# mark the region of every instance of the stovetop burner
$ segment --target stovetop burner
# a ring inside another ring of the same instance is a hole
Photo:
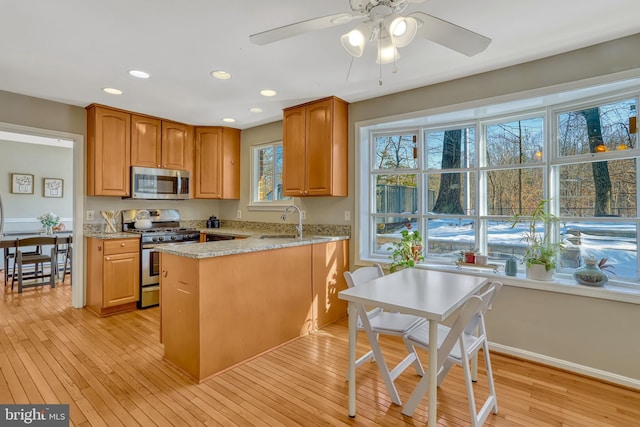
[[[138,210],[127,210],[122,212],[122,230],[126,232],[140,233],[143,249],[145,244],[178,243],[182,243],[195,242],[199,241],[199,231],[194,228],[181,227],[179,213],[177,210],[167,209],[148,209],[152,223],[152,228],[148,229],[135,229],[135,220]]]

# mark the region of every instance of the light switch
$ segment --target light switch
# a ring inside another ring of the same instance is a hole
[[[87,210],[86,213],[86,220],[89,221],[93,221],[95,217],[94,212],[93,210]]]
[[[237,219],[241,219],[242,217],[242,212],[239,208],[237,211]]]
[[[351,220],[351,212],[349,211],[345,211],[344,214],[344,220],[347,222]]]

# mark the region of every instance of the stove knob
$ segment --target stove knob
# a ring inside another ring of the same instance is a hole
[[[173,240],[177,240],[177,236],[175,235],[173,235],[169,237],[171,238],[169,239]]]
[[[158,241],[164,241],[164,239],[165,241],[164,236],[159,236],[158,239]]]
[[[157,240],[157,236],[156,238],[155,236],[151,238],[152,243],[153,242],[157,242],[158,238]]]

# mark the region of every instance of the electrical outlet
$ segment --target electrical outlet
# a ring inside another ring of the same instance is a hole
[[[344,220],[347,222],[351,220],[351,211],[345,211],[344,214]]]
[[[95,218],[95,214],[93,210],[87,210],[86,213],[86,220],[89,221],[93,221]]]
[[[237,216],[236,214],[237,219],[241,219],[242,217],[242,213],[241,209],[238,209],[237,212]]]
[[[306,220],[306,210],[301,210],[301,214],[302,220]]]

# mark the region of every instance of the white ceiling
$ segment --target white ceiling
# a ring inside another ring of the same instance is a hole
[[[283,108],[331,95],[354,102],[525,62],[640,32],[638,0],[585,1],[581,0],[432,0],[410,5],[404,13],[422,11],[485,35],[493,40],[487,50],[470,58],[424,39],[417,39],[401,50],[396,73],[392,65],[382,65],[382,85],[378,84],[380,68],[375,63],[375,49],[369,46],[362,57],[355,59],[348,79],[351,57],[340,45],[340,35],[351,29],[357,22],[317,31],[263,46],[249,44],[249,35],[299,21],[340,12],[350,12],[349,0],[245,0],[241,1],[191,0],[118,0],[98,1],[76,0],[0,0],[0,89],[84,107],[93,102],[196,125],[227,125],[220,120],[230,116],[238,121],[231,125],[242,129],[280,120]],[[211,78],[210,71],[220,69],[233,73],[232,80],[221,81]],[[131,69],[142,69],[153,75],[149,80],[134,79],[126,73]],[[121,96],[107,95],[100,90],[104,87],[114,87],[125,91]],[[258,91],[269,87],[279,93],[273,98],[262,97]],[[249,107],[262,107],[263,113],[249,113]]]

